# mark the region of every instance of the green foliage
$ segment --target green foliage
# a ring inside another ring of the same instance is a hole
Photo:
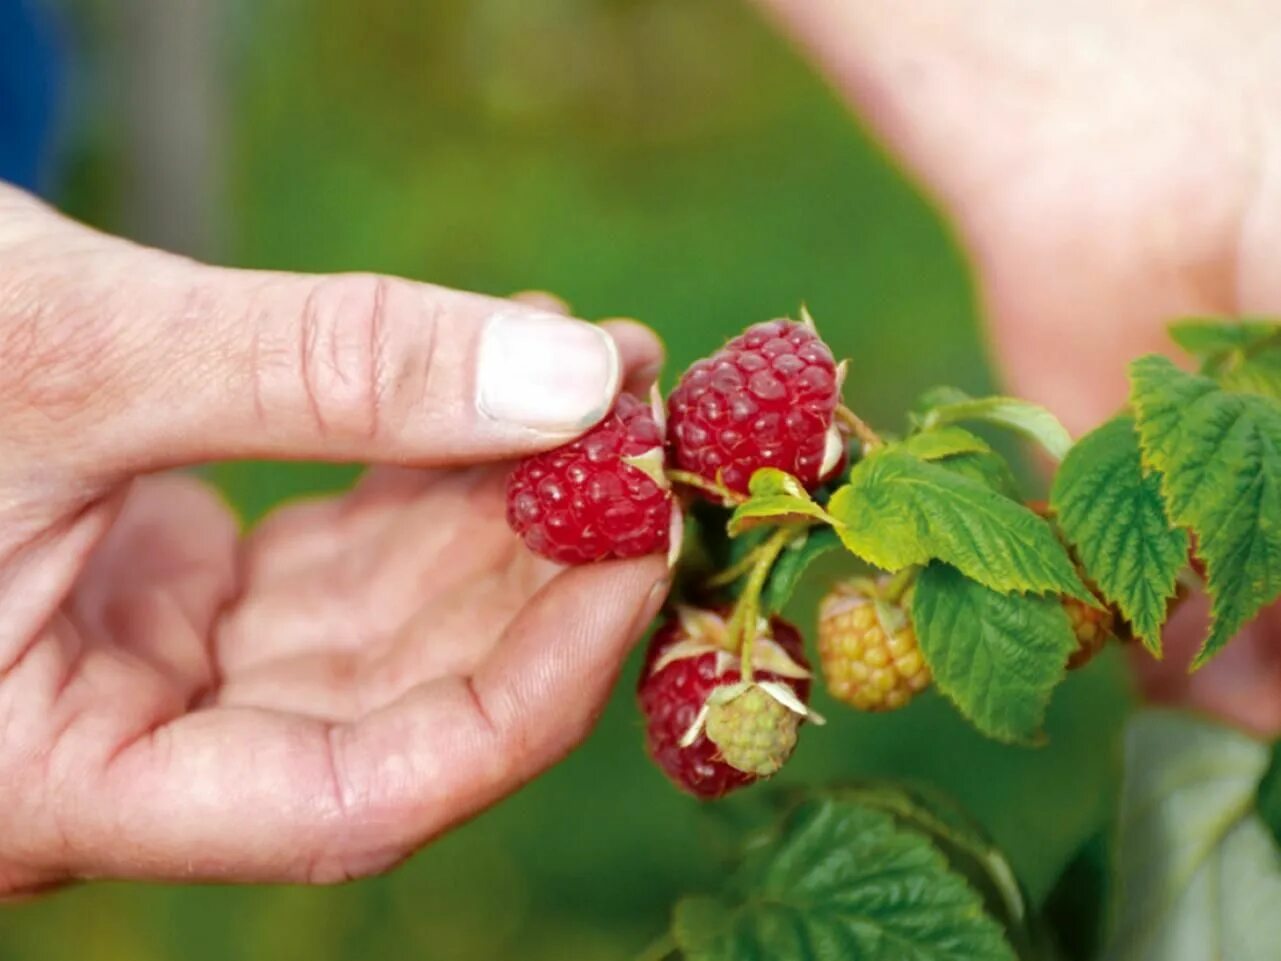
[[[1116,852],[1118,878],[1113,930],[1103,957],[1106,961],[1267,961],[1276,957],[1281,938],[1281,856],[1255,811],[1256,788],[1269,760],[1265,746],[1233,730],[1173,712],[1153,711],[1138,716],[1128,727]]]
[[[730,535],[735,536],[763,522],[778,524],[812,520],[827,521],[829,516],[811,497],[797,479],[784,471],[774,468],[762,468],[755,471],[749,482],[749,499],[735,508],[728,525]]]
[[[1259,320],[1229,321],[1222,319],[1197,319],[1171,324],[1170,333],[1175,342],[1202,362],[1202,373],[1210,376],[1229,389],[1281,398],[1281,324]]]
[[[1256,796],[1257,807],[1261,818],[1273,837],[1277,845],[1281,848],[1281,740],[1273,742],[1270,749],[1268,767],[1259,785]]]
[[[1129,621],[1135,633],[1155,655],[1160,653],[1161,629],[1180,572],[1187,563],[1188,533],[1170,524],[1160,489],[1160,476],[1154,471],[1144,472],[1133,417],[1123,416],[1113,419],[1077,442],[1062,464],[1053,483],[1052,502],[1061,529],[1073,545],[1088,576]]]
[[[824,555],[841,547],[841,543],[835,531],[830,527],[819,527],[803,533],[782,552],[771,571],[762,594],[762,613],[766,616],[781,611],[791,598],[802,576],[812,563]]]
[[[1281,594],[1281,404],[1274,400],[1225,390],[1209,378],[1182,372],[1167,359],[1150,355],[1131,364],[1131,400],[1135,409],[1145,465],[1162,473],[1161,487],[1171,519],[1196,535],[1196,552],[1205,562],[1213,616],[1211,631],[1196,661],[1199,665],[1220,649],[1260,608]]]
[[[828,796],[805,801],[788,814],[770,836],[750,839],[723,895],[686,898],[677,905],[673,927],[674,939],[689,961],[900,961],[908,957],[923,961],[1014,961],[1015,955],[997,922],[985,913],[979,895],[949,864],[927,835],[906,827],[891,815],[846,798]]]
[[[992,453],[992,447],[980,437],[962,428],[955,426],[945,426],[928,429],[913,434],[902,442],[901,448],[924,461],[938,461],[962,455]]]
[[[914,419],[923,430],[963,422],[985,423],[1009,429],[1038,444],[1057,460],[1061,460],[1072,445],[1071,436],[1055,416],[1044,407],[1021,399],[1004,396],[974,398],[954,388],[933,389],[920,399]]]
[[[918,458],[902,448],[890,448],[869,457],[852,469],[849,483],[833,495],[827,509],[839,521],[838,532],[847,548],[868,562],[891,571],[937,559],[953,565],[970,578],[994,590],[1064,593],[1094,602],[1074,570],[1072,562],[1046,522],[1026,508],[974,478]]]
[[[912,615],[920,646],[937,685],[984,734],[1005,741],[1026,743],[1038,741],[1052,690],[1063,678],[1066,661],[1076,643],[1070,624],[1058,598],[1043,598],[1021,594],[1001,594],[969,579],[953,567],[935,562],[922,572],[916,584]]]

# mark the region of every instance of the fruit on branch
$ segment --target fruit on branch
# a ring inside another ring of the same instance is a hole
[[[669,397],[669,441],[674,467],[743,495],[754,472],[761,467],[775,467],[794,475],[810,491],[838,473],[844,461],[844,438],[836,420],[843,371],[835,364],[831,351],[809,324],[780,319],[754,325],[709,357],[695,363],[687,370]]]
[[[918,693],[930,685],[931,675],[919,648],[906,603],[893,578],[884,577],[878,580],[856,579],[840,583],[820,603],[818,633],[820,658],[827,688],[833,697],[860,710],[885,711],[903,707]]]
[[[1067,664],[1068,670],[1074,670],[1086,665],[1104,648],[1109,640],[1115,637],[1116,617],[1110,608],[1100,610],[1074,598],[1063,598],[1063,605],[1077,641],[1077,648],[1069,657]]]
[[[614,558],[628,558],[667,551],[672,542],[673,526],[679,516],[663,471],[664,442],[661,405],[653,407],[630,395],[621,395],[611,412],[594,428],[570,444],[520,460],[507,481],[507,522],[533,552],[560,563],[579,564]]]
[[[794,750],[800,722],[807,711],[799,711],[787,701],[795,698],[787,687],[770,682],[758,683],[743,683],[719,688],[710,696],[706,724],[706,736],[716,745],[723,761],[738,770],[759,776],[771,776],[779,770]]]
[[[810,675],[799,631],[780,618],[774,618],[753,644],[754,684],[743,685],[741,657],[724,646],[728,641],[728,624],[723,612],[682,606],[660,626],[650,641],[637,690],[646,725],[646,746],[651,757],[678,788],[705,800],[720,797],[778,769],[795,744],[794,726],[789,745],[786,733],[772,731],[758,738],[743,727],[752,716],[771,716],[771,722],[781,720],[771,707],[761,705],[756,696],[741,704],[743,696],[766,685],[785,689],[803,711],[810,692]],[[715,726],[723,745],[709,736],[713,711],[718,716]]]

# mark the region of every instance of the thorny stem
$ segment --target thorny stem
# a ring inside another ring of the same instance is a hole
[[[866,454],[884,446],[884,441],[871,427],[849,408],[842,404],[838,404],[835,413],[837,418],[861,443]]]
[[[804,528],[785,526],[777,530],[753,552],[755,556],[747,581],[734,609],[728,632],[731,638],[740,637],[739,646],[743,680],[750,683],[753,678],[752,654],[758,630],[761,591],[772,567],[779,554]]]
[[[677,469],[667,469],[666,474],[671,481],[703,491],[719,499],[724,506],[732,506],[743,503],[748,499],[746,496],[694,473]]]

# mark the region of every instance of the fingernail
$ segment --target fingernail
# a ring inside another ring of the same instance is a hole
[[[477,383],[477,407],[489,419],[543,433],[575,433],[594,425],[609,410],[619,386],[621,367],[618,349],[606,331],[584,322],[552,314],[527,312],[500,312],[487,320],[480,338]]]

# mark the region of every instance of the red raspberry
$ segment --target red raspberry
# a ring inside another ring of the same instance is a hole
[[[662,480],[663,431],[651,408],[633,396],[621,395],[609,415],[585,435],[565,446],[521,460],[512,472],[507,484],[507,519],[511,527],[532,551],[559,563],[576,564],[662,552],[668,550],[673,519],[673,498]],[[646,471],[624,459],[651,459],[654,471]]]
[[[833,421],[840,394],[840,375],[830,350],[809,325],[785,320],[774,320],[752,326],[712,356],[691,365],[669,397],[669,438],[675,466],[714,483],[718,480],[731,490],[746,494],[751,475],[760,467],[777,467],[795,476],[811,491],[839,471],[844,443]]]
[[[651,757],[678,788],[703,799],[714,799],[756,781],[759,777],[734,768],[721,759],[719,749],[704,730],[688,747],[680,744],[697,720],[713,690],[741,680],[739,657],[715,646],[713,636],[725,629],[725,620],[715,612],[685,608],[662,624],[650,641],[639,683],[639,702],[646,721],[646,743]],[[777,617],[770,621],[774,642],[759,638],[755,645],[755,678],[759,681],[779,681],[791,687],[801,701],[807,703],[811,686],[808,676],[787,676],[761,668],[765,660],[780,668],[791,662],[790,674],[809,674],[801,637],[796,628]]]

